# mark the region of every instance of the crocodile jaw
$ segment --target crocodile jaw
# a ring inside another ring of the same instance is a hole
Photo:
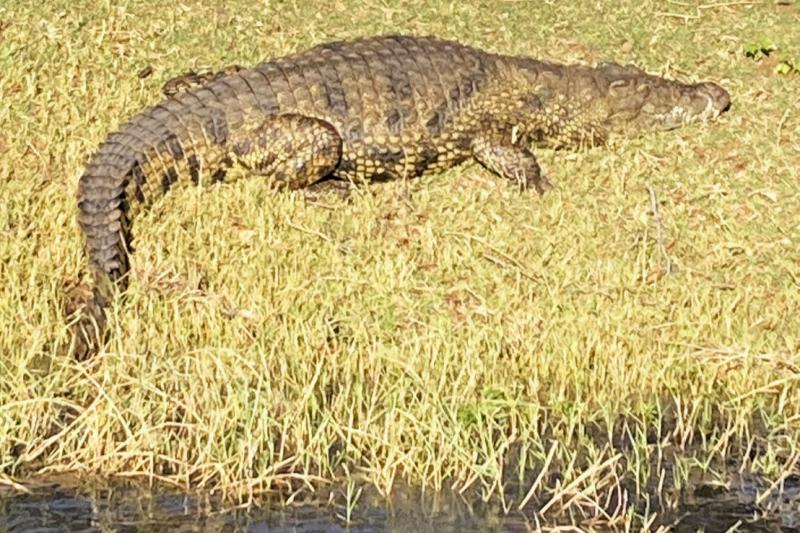
[[[681,104],[676,105],[666,112],[653,112],[656,110],[649,104],[645,104],[642,108],[642,112],[650,117],[649,119],[657,129],[668,130],[674,129],[689,123],[708,120],[716,118],[730,107],[730,95],[724,88],[712,83],[707,82],[689,86],[690,91],[705,99],[705,106],[699,109],[697,107],[693,109]]]

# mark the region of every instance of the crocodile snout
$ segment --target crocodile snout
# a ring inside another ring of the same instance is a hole
[[[725,89],[718,85],[710,82],[699,83],[697,88],[708,98],[715,113],[717,115],[728,110],[731,104],[730,94]]]

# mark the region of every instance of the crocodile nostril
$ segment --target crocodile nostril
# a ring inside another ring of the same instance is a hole
[[[725,89],[718,85],[710,82],[706,82],[699,85],[711,99],[715,108],[721,112],[727,111],[730,107],[731,103],[730,95]]]

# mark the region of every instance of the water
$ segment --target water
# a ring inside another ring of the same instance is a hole
[[[800,480],[793,477],[786,479],[783,484],[774,487],[764,481],[752,476],[732,477],[729,488],[709,485],[701,485],[694,488],[690,496],[683,498],[680,507],[664,515],[670,519],[662,521],[666,524],[673,524],[672,531],[699,531],[716,532],[729,531],[800,532]]]
[[[449,498],[427,498],[407,492],[398,492],[388,506],[377,494],[361,494],[355,515],[351,515],[349,525],[346,519],[347,510],[345,504],[318,500],[285,507],[248,508],[226,508],[212,498],[165,492],[154,492],[130,485],[119,485],[112,488],[65,487],[57,485],[38,487],[30,494],[0,494],[0,531],[44,533],[66,531],[93,532],[98,531],[151,532],[236,531],[264,532],[411,531],[486,531],[490,530],[529,531],[531,527],[521,513],[506,516],[484,503],[472,508],[452,493]]]
[[[412,490],[398,489],[388,503],[375,493],[363,492],[348,522],[342,491],[325,501],[311,500],[286,507],[227,508],[211,497],[150,490],[130,484],[91,486],[61,483],[41,484],[27,494],[0,488],[0,531],[39,533],[70,531],[168,532],[220,531],[280,532],[393,531],[431,532],[462,531],[529,531],[537,529],[535,517],[518,511],[504,513],[498,504],[468,501],[454,493],[424,495]],[[672,531],[725,531],[735,527],[740,531],[800,531],[800,483],[790,480],[772,496],[756,504],[759,492],[765,488],[753,480],[738,480],[733,490],[701,485],[684,497],[678,508],[663,512],[655,525],[665,525]]]

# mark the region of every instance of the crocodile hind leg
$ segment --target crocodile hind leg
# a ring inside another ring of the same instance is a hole
[[[252,172],[269,178],[271,183],[280,188],[297,189],[307,187],[330,175],[339,163],[342,153],[342,140],[337,131],[331,124],[322,120],[297,114],[286,114],[268,118],[255,128],[236,135],[231,140],[229,158]]]
[[[338,178],[331,178],[322,180],[309,185],[304,192],[304,196],[307,201],[314,202],[319,202],[326,198],[333,197],[343,200],[347,200],[351,198],[355,185],[350,181]]]
[[[499,134],[479,135],[472,142],[472,152],[475,159],[488,169],[496,174],[513,181],[523,190],[533,188],[540,194],[552,188],[552,184],[543,174],[535,156],[525,144],[518,139],[511,133],[504,135]]]

